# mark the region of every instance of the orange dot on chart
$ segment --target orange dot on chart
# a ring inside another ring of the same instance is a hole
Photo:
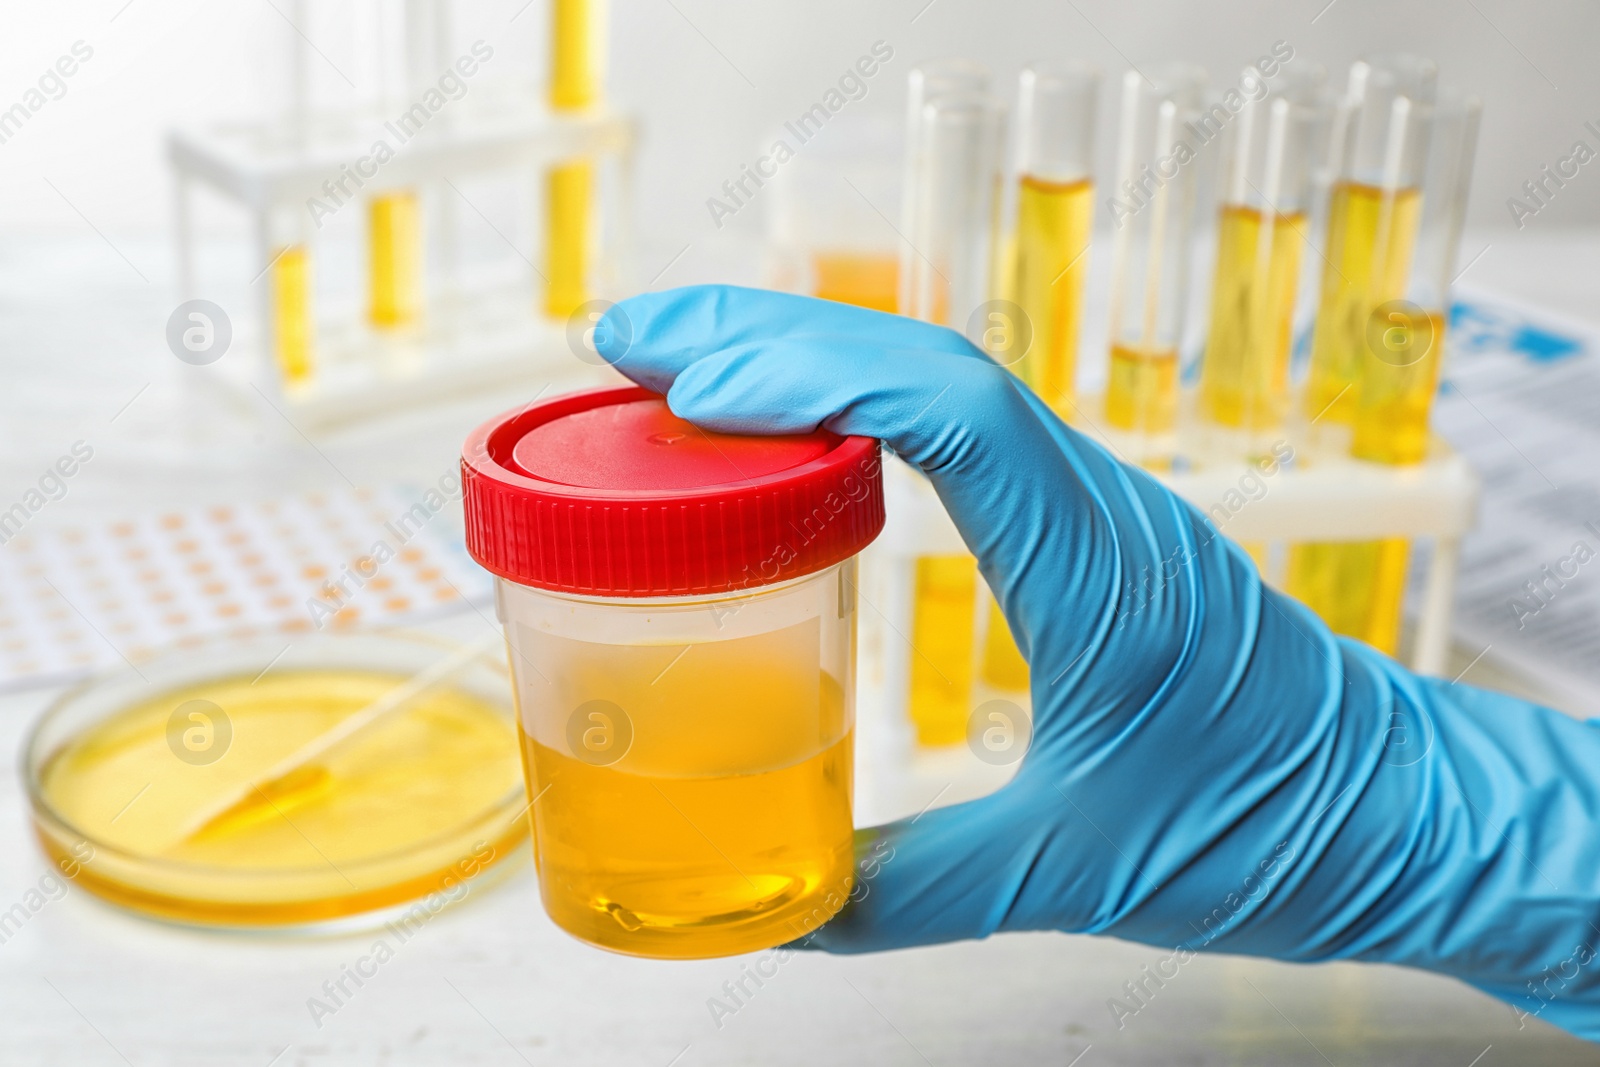
[[[307,578],[315,579],[324,577],[327,572],[323,566],[317,565],[310,565],[302,569],[302,575]]]
[[[139,573],[140,580],[148,583],[160,581],[163,576],[161,570],[154,568],[148,568]]]
[[[199,546],[199,541],[192,539],[185,539],[180,541],[176,542],[175,547],[178,552],[187,554],[198,550]]]
[[[227,589],[226,583],[219,581],[212,581],[202,584],[201,589],[205,594],[213,596],[219,595]]]
[[[184,525],[185,520],[182,515],[174,513],[162,516],[160,520],[160,525],[166,529],[176,529]]]
[[[177,647],[184,648],[193,648],[204,644],[205,640],[203,636],[196,634],[189,634],[178,639],[176,642]]]
[[[332,621],[335,626],[346,626],[354,624],[359,616],[359,609],[351,606],[340,609],[333,617]]]
[[[233,617],[239,615],[242,610],[238,604],[228,603],[217,606],[216,615],[223,617]]]
[[[253,580],[253,584],[257,586],[267,587],[272,586],[277,584],[277,576],[269,571],[256,576]]]
[[[403,562],[414,562],[423,558],[422,550],[412,547],[401,550],[399,557]]]
[[[160,604],[170,603],[174,598],[174,596],[171,592],[164,590],[158,590],[150,594],[150,599],[154,602]]]
[[[71,658],[73,663],[86,664],[93,661],[93,655],[86,651],[80,651],[73,654]]]
[[[80,530],[72,529],[62,531],[59,535],[63,542],[70,544],[79,544],[83,539],[83,534]]]
[[[176,626],[183,625],[188,622],[188,615],[182,612],[172,612],[163,617],[163,621],[169,625]]]
[[[263,557],[258,553],[252,553],[241,554],[238,561],[242,566],[251,567],[255,567],[259,565],[263,562]]]
[[[111,527],[111,531],[114,536],[121,538],[132,536],[134,532],[134,524],[127,522],[121,522],[115,524]]]
[[[214,569],[211,563],[204,561],[198,561],[189,565],[188,570],[194,574],[204,574],[208,573]]]
[[[280,608],[288,606],[293,602],[289,596],[280,595],[269,598],[267,602],[268,606],[275,608]]]
[[[299,632],[308,631],[313,628],[310,620],[303,618],[294,618],[284,621],[280,626],[281,630],[293,632]]]
[[[393,583],[391,579],[384,577],[380,577],[374,579],[368,583],[369,587],[376,591],[382,592],[392,587]]]
[[[410,607],[410,600],[406,597],[393,597],[384,602],[385,609],[392,611],[400,611]]]
[[[139,561],[144,560],[149,555],[144,549],[134,548],[125,552],[125,558],[132,561]]]
[[[415,576],[419,581],[430,582],[439,578],[441,571],[435,567],[426,567],[418,570]]]
[[[228,507],[217,507],[212,509],[208,512],[208,516],[213,520],[220,523],[225,523],[232,520],[234,514],[232,509]]]
[[[458,597],[456,590],[448,586],[443,586],[436,589],[433,594],[434,599],[438,601],[447,601],[455,599]]]
[[[124,621],[113,624],[110,628],[113,633],[124,634],[135,632],[136,628],[132,623]]]
[[[227,544],[236,545],[242,544],[247,542],[251,539],[248,534],[242,531],[237,531],[230,534],[224,539]]]

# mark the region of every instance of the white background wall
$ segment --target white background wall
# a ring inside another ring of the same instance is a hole
[[[1600,149],[1585,120],[1600,122],[1600,4],[1573,2],[1521,4],[1508,0],[1333,0],[1204,2],[1116,0],[816,0],[783,4],[733,0],[616,0],[611,14],[610,81],[613,100],[640,113],[647,129],[640,213],[650,247],[713,246],[729,234],[715,232],[704,200],[754,156],[767,131],[806,108],[876,39],[891,43],[896,56],[856,109],[899,115],[907,70],[919,59],[961,52],[991,64],[1009,96],[1017,67],[1033,56],[1089,57],[1108,71],[1179,56],[1203,63],[1219,84],[1280,38],[1337,73],[1366,51],[1405,48],[1436,56],[1445,81],[1482,95],[1486,106],[1470,219],[1476,226],[1510,224],[1505,201],[1544,163],[1552,163],[1580,137]],[[17,100],[43,71],[80,39],[94,48],[94,58],[0,150],[0,232],[83,233],[89,223],[112,238],[158,236],[168,224],[168,186],[159,138],[168,126],[263,112],[282,96],[286,0],[114,0],[53,4],[7,0],[0,45],[0,109]],[[486,75],[543,78],[547,0],[464,0],[455,7],[461,47],[481,36],[497,50]],[[338,102],[376,91],[377,76],[358,44],[357,26],[375,0],[312,0],[304,33],[327,58],[311,60],[321,97]],[[1600,220],[1600,161],[1590,165],[1527,226],[1544,232]],[[758,222],[746,212],[728,230],[747,229]]]

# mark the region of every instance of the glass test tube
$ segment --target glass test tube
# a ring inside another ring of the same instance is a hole
[[[1328,260],[1319,303],[1306,401],[1307,416],[1349,429],[1362,408],[1369,370],[1380,363],[1370,341],[1376,331],[1380,345],[1391,324],[1382,316],[1407,293],[1424,201],[1423,179],[1428,163],[1430,130],[1434,116],[1435,70],[1431,61],[1407,54],[1361,60],[1352,66],[1349,96],[1336,121],[1334,151],[1340,154],[1339,176],[1330,195],[1325,252]],[[1392,538],[1369,542],[1313,543],[1291,546],[1287,571],[1286,590],[1313,609],[1335,632],[1358,638],[1393,656],[1398,650],[1401,609],[1410,548],[1408,539]],[[1393,380],[1386,374],[1374,376],[1373,387],[1380,390]],[[1417,373],[1438,373],[1436,357]],[[1425,425],[1417,436],[1425,452],[1426,432]],[[1402,327],[1410,339],[1412,325]]]
[[[579,157],[548,170],[545,181],[545,312],[554,317],[567,317],[588,299],[588,280],[592,253],[595,180],[593,161]],[[554,111],[581,111],[601,103],[603,74],[604,0],[552,0],[552,39],[549,102]]]
[[[902,234],[908,235],[917,231],[919,212],[917,198],[924,183],[918,154],[922,151],[922,133],[926,105],[935,100],[954,95],[983,96],[990,92],[992,78],[988,68],[974,60],[957,57],[948,57],[924,62],[909,72],[904,167],[901,204]],[[912,263],[918,255],[910,240],[902,240],[897,276],[897,306],[900,313],[921,317],[927,317],[911,310]]]
[[[1184,139],[1185,125],[1197,117],[1207,77],[1199,67],[1176,64],[1150,70],[1147,77],[1131,70],[1124,77],[1119,136],[1117,198],[1127,209],[1118,217],[1113,249],[1109,374],[1105,403],[1107,420],[1114,428],[1139,436],[1131,450],[1137,460],[1157,467],[1170,461],[1177,418],[1179,382],[1179,349],[1182,344],[1198,160]]]
[[[392,188],[377,192],[368,200],[368,322],[381,330],[407,327],[420,320],[423,308],[424,268],[421,198],[416,188]],[[447,64],[447,9],[442,0],[407,0],[403,10],[404,58],[397,83],[407,95],[420,94]]]
[[[909,207],[905,233],[907,246],[902,261],[902,311],[914,317],[964,330],[972,313],[989,297],[993,259],[993,236],[1003,115],[998,103],[985,96],[952,91],[923,100],[911,132],[905,195]],[[972,695],[978,578],[975,558],[965,554],[921,557],[914,564],[908,710],[919,742],[932,745],[959,743],[965,736]]]
[[[312,257],[303,219],[297,213],[290,215],[270,214],[265,221],[269,238],[264,243],[271,258],[268,273],[272,353],[283,381],[288,387],[301,385],[311,380],[315,365],[314,283]]]
[[[1322,99],[1323,71],[1308,68],[1263,95],[1247,101],[1232,124],[1224,130],[1224,171],[1220,192],[1210,321],[1199,387],[1200,412],[1211,423],[1226,430],[1241,456],[1254,458],[1272,445],[1266,437],[1283,426],[1289,408],[1289,374],[1295,316],[1315,169],[1323,155],[1329,110]],[[1264,84],[1254,67],[1247,68],[1240,84]]]
[[[1019,80],[1015,205],[1005,258],[1007,267],[1001,288],[1031,323],[1032,341],[1026,354],[1010,367],[1049,405],[1063,411],[1074,407],[1078,343],[1093,221],[1093,149],[1100,71],[1089,64],[1038,60],[1024,69]],[[982,679],[996,688],[1019,691],[1029,688],[1029,670],[995,598],[989,594],[981,664]]]
[[[1350,425],[1356,405],[1354,391],[1363,357],[1368,320],[1377,305],[1403,296],[1420,214],[1420,177],[1427,140],[1426,123],[1418,108],[1432,102],[1437,72],[1431,60],[1397,53],[1356,62],[1351,68],[1348,95],[1335,118],[1333,142],[1336,176],[1328,207],[1323,253],[1326,260],[1312,344],[1311,366],[1305,396],[1306,417],[1330,425]]]
[[[1093,149],[1100,71],[1085,64],[1039,62],[1022,71],[1019,89],[1017,159],[1018,182],[1011,293],[1032,324],[1033,339],[1029,352],[1012,368],[1052,407],[1072,405],[1079,333],[1093,219]]]

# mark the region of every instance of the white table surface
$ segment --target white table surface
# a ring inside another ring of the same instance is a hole
[[[797,956],[742,1009],[717,1027],[707,1006],[744,961],[644,962],[593,950],[563,935],[541,914],[530,863],[523,861],[497,885],[480,887],[427,925],[336,1014],[315,1025],[306,1001],[372,945],[372,933],[316,938],[209,934],[157,924],[112,909],[77,888],[46,906],[0,948],[0,1064],[32,1064],[576,1064],[820,1064],[1436,1064],[1451,1067],[1600,1063],[1598,1051],[1534,1020],[1521,1029],[1508,1007],[1450,981],[1394,968],[1351,965],[1298,966],[1220,956],[1196,958],[1119,1030],[1106,1002],[1165,952],[1111,940],[1043,933],[866,957]],[[126,512],[404,479],[434,479],[448,467],[466,430],[519,396],[478,398],[395,428],[356,431],[309,444],[289,429],[195,403],[161,337],[172,298],[161,246],[122,245],[150,282],[92,235],[83,241],[9,242],[0,247],[0,494],[7,505],[77,438],[93,442],[97,457],[30,526],[35,533]],[[1469,279],[1578,316],[1593,317],[1600,235],[1469,234],[1462,259],[1489,245]],[[19,899],[48,869],[33,842],[16,768],[21,737],[54,693],[39,690],[0,696],[0,911]],[[871,708],[863,708],[861,817],[881,820],[986,787],[983,780],[935,763],[906,766]],[[463,637],[482,632],[488,621],[466,614],[444,628]]]

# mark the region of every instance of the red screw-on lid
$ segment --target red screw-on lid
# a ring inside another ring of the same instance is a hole
[[[841,436],[822,429],[806,435],[742,436],[705,431],[673,415],[660,395],[632,386],[578,392],[517,409],[478,427],[465,443],[462,464],[467,548],[476,561],[501,578],[540,588],[589,595],[625,597],[689,595],[740,590],[800,577],[847,559],[870,543],[885,524],[879,446],[874,438]]]

